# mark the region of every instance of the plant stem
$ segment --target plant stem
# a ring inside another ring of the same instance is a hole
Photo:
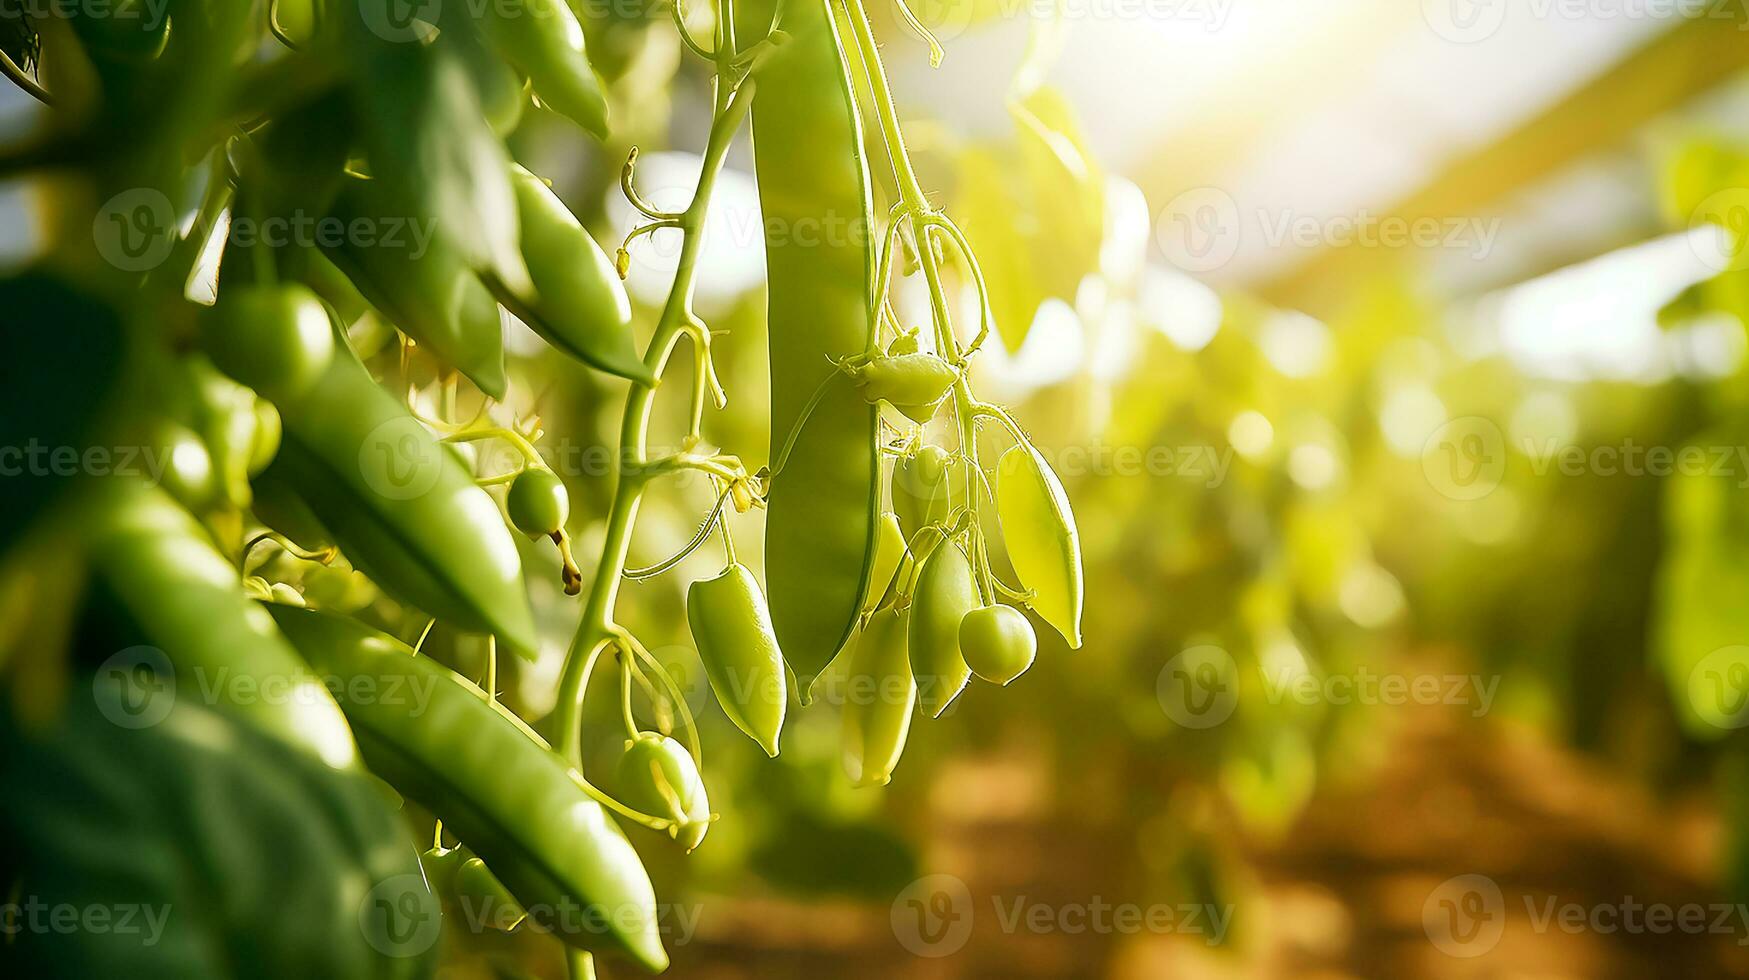
[[[915,175],[904,140],[892,94],[862,0],[842,0],[873,96],[874,108],[899,187],[902,206],[912,226],[918,261],[929,291],[937,353],[944,358],[955,358],[957,351],[947,299],[927,221],[920,221],[935,213]],[[963,370],[953,386],[953,403],[963,453],[968,466],[978,467],[974,407],[976,403]],[[974,526],[978,524],[979,501],[977,493],[968,491],[966,505]],[[989,592],[987,560],[978,562],[985,578],[984,589]]]
[[[560,681],[554,734],[572,764],[581,763],[581,707],[593,660],[587,652],[615,630],[614,607],[647,477],[647,433],[656,389],[635,385],[629,393],[621,427],[621,464],[600,559],[579,627],[567,656]],[[726,3],[718,20],[716,104],[699,179],[691,203],[677,221],[683,240],[672,287],[644,359],[646,364],[657,377],[663,373],[675,347],[695,317],[692,309],[696,282],[696,266],[712,192],[732,140],[750,109],[755,83],[751,78],[736,86],[732,66],[735,55],[733,19]],[[695,370],[706,371],[703,346],[699,346]]]

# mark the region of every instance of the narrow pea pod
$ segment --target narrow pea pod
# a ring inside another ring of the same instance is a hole
[[[888,594],[905,561],[909,557],[906,540],[898,518],[892,511],[881,515],[877,532],[877,546],[871,573],[868,594],[863,610],[865,614],[872,611]]]
[[[264,475],[282,480],[296,492],[354,565],[396,598],[466,630],[493,633],[521,655],[532,656],[537,641],[516,545],[494,502],[457,459],[376,382],[348,350],[337,350],[324,377],[302,398],[282,406],[285,426],[281,451]]]
[[[237,570],[209,545],[202,529],[161,490],[130,478],[112,477],[94,487],[90,521],[84,528],[86,553],[97,575],[86,643],[100,646],[110,673],[98,672],[98,700],[114,696],[116,709],[136,719],[147,715],[131,710],[137,691],[172,684],[205,702],[217,697],[218,706],[339,769],[354,766],[358,752],[343,716],[321,681],[311,674],[262,608],[245,597]],[[283,692],[283,696],[262,696],[267,691]]]
[[[791,37],[761,68],[752,112],[756,170],[767,229],[833,228],[824,236],[767,235],[771,445],[778,453],[800,422],[800,432],[772,483],[766,533],[766,571],[776,636],[804,691],[850,637],[862,607],[874,552],[878,490],[877,407],[866,403],[832,362],[866,351],[874,330],[872,215],[861,123],[851,95],[850,74],[834,26],[829,0],[801,0],[782,4],[780,25]],[[827,385],[805,422],[803,413],[823,382]]]
[[[599,139],[608,138],[608,108],[600,82],[588,60],[582,27],[564,0],[523,0],[515,4],[487,3],[480,23],[484,34],[504,58],[529,77],[540,100]]]
[[[693,638],[715,696],[730,720],[763,748],[770,757],[778,756],[778,741],[787,706],[787,689],[783,661],[766,602],[751,571],[737,562],[716,577],[693,582],[688,591],[687,614]]]
[[[851,657],[842,718],[842,760],[845,771],[855,786],[887,785],[902,755],[917,698],[917,686],[907,654],[907,612],[900,610],[886,610],[871,617],[858,638]]]
[[[708,798],[694,759],[680,743],[671,737],[645,731],[629,742],[616,770],[616,782],[620,800],[637,810],[672,821],[668,832],[690,852],[705,838],[711,819]]]
[[[347,618],[274,604],[270,611],[280,627],[317,670],[340,680],[341,706],[357,733],[367,766],[402,793],[424,805],[489,866],[542,931],[551,931],[574,948],[622,951],[646,969],[659,973],[669,962],[658,935],[654,889],[634,849],[603,808],[584,791],[582,777],[517,718],[467,680],[395,640]]]
[[[527,912],[480,859],[465,847],[447,848],[436,847],[422,853],[419,859],[426,878],[434,892],[459,906],[468,920],[505,932],[514,931],[527,917]]]
[[[913,594],[908,635],[909,656],[923,709],[932,718],[938,717],[966,685],[970,671],[960,649],[961,621],[980,604],[980,598],[970,563],[959,545],[949,540],[936,547],[922,564]]]
[[[1037,593],[1030,605],[1062,635],[1072,649],[1081,647],[1081,620],[1083,608],[1083,571],[1078,532],[1067,496],[1058,478],[1040,454],[1029,445],[1015,445],[1000,459],[997,492],[998,510],[1006,551],[1022,586]]]
[[[603,371],[649,386],[656,379],[637,352],[632,333],[632,310],[628,296],[608,257],[560,200],[539,177],[516,165],[511,176],[517,199],[523,256],[533,282],[533,294],[519,294],[491,280],[496,297],[531,329],[556,348]]]
[[[360,292],[385,318],[496,399],[505,397],[507,389],[500,317],[496,300],[474,274],[467,260],[432,224],[397,216],[378,181],[347,176],[331,207],[330,216],[347,224],[380,229],[379,238],[367,242],[350,235],[342,236],[325,252]]]
[[[940,447],[925,445],[915,453],[898,458],[894,463],[891,482],[891,496],[893,508],[905,533],[914,536],[925,527],[945,522],[950,513],[950,490],[947,478],[950,455]]]

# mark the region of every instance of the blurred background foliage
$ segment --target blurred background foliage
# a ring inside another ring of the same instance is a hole
[[[978,363],[980,390],[1009,404],[1066,481],[1080,526],[1088,576],[1087,647],[1072,654],[1045,630],[1036,667],[1004,692],[976,683],[943,719],[918,722],[891,787],[852,791],[840,772],[833,705],[793,712],[780,758],[769,761],[716,709],[691,648],[683,609],[686,584],[718,570],[710,553],[624,592],[625,623],[668,665],[704,730],[703,771],[720,820],[694,855],[634,830],[663,899],[700,912],[695,935],[668,935],[676,977],[1472,975],[1422,934],[1422,903],[1442,879],[1484,873],[1516,893],[1595,901],[1749,901],[1749,706],[1749,392],[1742,369],[1749,305],[1749,49],[1741,5],[1689,17],[1573,19],[1515,11],[1496,34],[1465,44],[1438,35],[1412,3],[1213,3],[1160,24],[1092,14],[1041,24],[1027,5],[944,0],[919,11],[949,50],[940,71],[885,5],[874,5],[925,181],[977,246],[1001,338]],[[612,145],[589,145],[555,117],[530,112],[510,143],[608,243],[629,231],[618,167],[635,144],[644,194],[659,208],[686,198],[709,113],[708,76],[683,54],[664,7],[612,3],[584,21],[618,121]],[[756,466],[767,460],[760,221],[745,144],[731,158],[706,246],[700,297],[731,407],[708,418],[706,439]],[[542,417],[547,458],[571,486],[577,554],[599,546],[624,387],[564,360],[512,323],[514,409]],[[1537,932],[1514,918],[1496,957],[1535,975],[1749,975],[1744,937]],[[985,910],[1005,895],[1042,903],[1231,904],[1227,936],[1006,933]],[[898,895],[921,874],[963,878],[980,912],[966,948],[939,960],[913,957],[888,921]],[[505,698],[531,718],[546,712],[579,605],[563,595],[552,548],[524,548],[545,645],[539,662],[505,664]],[[356,611],[410,638],[421,629],[355,575],[277,556],[262,574],[297,585],[312,604]],[[1464,702],[1398,704],[1283,695],[1292,680],[1368,676],[1475,680]],[[448,933],[449,975],[556,974],[555,950],[537,937]],[[630,564],[652,564],[690,539],[713,494],[697,480],[648,498]],[[1336,221],[1369,215],[1470,230],[1460,249],[1339,242]],[[630,284],[648,330],[678,245],[660,232],[634,248]],[[1205,726],[1173,709],[1183,678],[1213,678],[1230,714]],[[619,751],[614,691],[594,691],[587,720],[604,775]],[[667,383],[651,441],[678,440],[688,383],[683,366]],[[481,669],[478,644],[437,630],[426,649],[467,671]],[[1269,225],[1306,217],[1322,230],[1312,243],[1272,240]],[[915,279],[902,280],[897,303],[911,323],[926,315]],[[672,726],[673,712],[638,706],[647,726]],[[1215,235],[1186,253],[1181,234]]]

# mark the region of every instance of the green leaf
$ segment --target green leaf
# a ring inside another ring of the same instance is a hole
[[[9,870],[9,902],[20,902],[20,928],[7,934],[4,956],[10,975],[40,977],[227,978],[245,974],[267,978],[412,978],[429,974],[437,948],[439,906],[424,884],[414,848],[375,784],[362,774],[336,772],[185,696],[175,697],[161,723],[136,730],[111,724],[90,696],[92,678],[75,678],[72,695],[46,727],[28,726],[0,705],[0,784],[7,786],[7,804],[0,811],[0,866]],[[97,928],[48,928],[67,909]]]

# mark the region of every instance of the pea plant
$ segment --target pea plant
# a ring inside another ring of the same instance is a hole
[[[667,671],[616,614],[622,582],[658,577],[720,541],[722,572],[689,584],[685,615],[712,692],[732,723],[775,758],[789,709],[809,705],[833,662],[874,696],[841,705],[843,769],[857,786],[890,781],[917,711],[936,718],[976,677],[1005,686],[1029,668],[1039,647],[1028,610],[1077,648],[1083,602],[1080,545],[1064,488],[1014,417],[974,393],[968,367],[993,330],[992,301],[968,236],[924,193],[862,0],[726,0],[705,13],[672,8],[682,47],[709,67],[713,109],[696,186],[684,210],[662,211],[640,194],[635,147],[625,159],[619,191],[642,219],[610,256],[542,177],[513,160],[506,139],[531,114],[553,113],[598,142],[610,137],[609,103],[576,14],[561,0],[410,5],[394,0],[119,0],[47,11],[1,2],[0,70],[45,107],[39,128],[3,156],[6,173],[36,179],[44,205],[38,256],[0,282],[10,359],[0,443],[68,449],[81,464],[4,481],[0,521],[7,700],[0,875],[14,894],[171,908],[161,939],[25,934],[10,950],[41,974],[227,975],[242,961],[277,976],[427,975],[443,910],[467,902],[495,929],[533,928],[562,940],[573,977],[592,976],[597,952],[666,968],[652,881],[617,820],[663,832],[690,852],[712,824],[697,727]],[[728,398],[696,300],[704,225],[732,140],[750,126],[766,237],[771,457],[758,469],[706,445],[702,424]],[[594,554],[573,542],[567,483],[542,454],[543,424],[516,399],[501,319],[507,311],[559,353],[627,387],[610,507]],[[498,652],[533,660],[541,646],[523,569],[531,548],[556,548],[563,592],[582,606],[548,717],[523,719],[499,698]],[[666,480],[686,474],[710,481],[715,502],[681,552],[646,568],[628,566],[641,503]],[[631,255],[664,228],[682,241],[672,285],[640,354],[638,318],[623,283]],[[610,780],[584,772],[585,727],[584,696],[600,672],[617,684],[625,745]],[[672,452],[652,448],[659,384],[683,352],[693,360],[684,431]],[[425,649],[432,629],[484,637],[484,670],[468,678]],[[764,509],[763,579],[738,557],[737,520]],[[353,613],[355,590],[381,590],[410,630]],[[928,323],[907,323],[891,295],[910,276],[927,292]],[[647,731],[632,711],[638,697],[673,705],[680,717]],[[392,803],[399,797],[435,816],[414,845]],[[132,446],[153,466],[97,465],[94,450]],[[974,323],[955,323],[962,291],[976,299]],[[275,572],[288,565],[312,571],[302,590]],[[317,590],[315,570],[354,568]]]

